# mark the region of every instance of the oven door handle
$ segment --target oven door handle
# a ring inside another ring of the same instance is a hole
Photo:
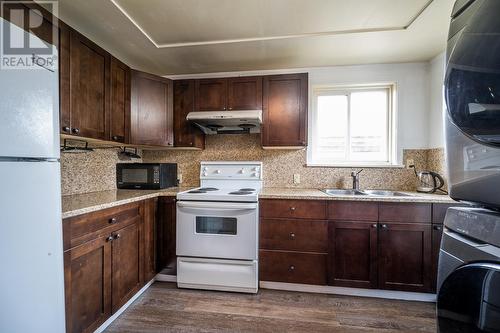
[[[178,201],[177,204],[178,207],[189,208],[204,208],[222,210],[220,209],[229,210],[241,209],[250,210],[257,209],[259,203],[240,203],[218,202],[198,202],[182,201]]]

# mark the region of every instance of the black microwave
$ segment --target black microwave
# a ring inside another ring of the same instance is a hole
[[[170,187],[178,186],[177,175],[177,164],[173,163],[119,163],[116,165],[117,187],[119,189],[146,189],[150,190],[159,189],[164,189]]]

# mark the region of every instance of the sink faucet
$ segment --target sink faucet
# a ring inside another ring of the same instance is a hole
[[[359,190],[359,174],[364,170],[362,169],[356,172],[354,170],[351,174],[351,176],[353,179],[353,190]]]

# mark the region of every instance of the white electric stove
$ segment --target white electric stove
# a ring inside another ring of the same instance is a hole
[[[200,173],[200,188],[177,193],[177,281],[178,287],[256,293],[258,288],[258,195],[262,187],[262,162],[201,162]]]

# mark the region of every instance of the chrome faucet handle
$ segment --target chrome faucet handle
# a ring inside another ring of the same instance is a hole
[[[360,170],[356,172],[357,171],[353,171],[351,174],[352,177],[356,177],[365,169],[360,169]]]

